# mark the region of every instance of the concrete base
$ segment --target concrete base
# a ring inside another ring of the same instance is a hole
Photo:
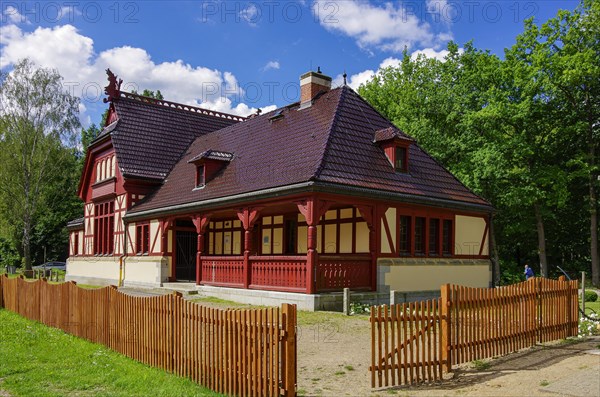
[[[162,288],[173,291],[181,292],[182,294],[193,295],[198,294],[197,284],[189,282],[170,282],[168,283],[162,283]]]
[[[219,298],[236,302],[254,305],[269,306],[278,306],[284,303],[296,304],[298,310],[313,311],[325,310],[326,311],[342,311],[343,307],[343,293],[339,292],[307,295],[309,294],[242,289],[208,286],[197,286],[199,295]],[[350,291],[350,301],[353,302],[373,305],[390,304],[390,294],[382,292],[358,292]],[[400,293],[396,295],[396,303],[414,301],[439,297],[439,291],[419,291],[415,292]]]
[[[98,286],[107,286],[111,285],[118,286],[118,279],[105,278],[89,277],[79,276],[65,275],[65,281],[74,281],[79,284],[82,284]],[[132,287],[155,288],[160,287],[160,284],[139,282],[123,280],[123,286],[128,287]]]
[[[343,311],[343,292],[336,292],[308,295],[308,294],[220,287],[199,285],[194,283],[176,282],[163,283],[159,286],[149,283],[129,282],[125,280],[124,287],[138,287],[156,289],[157,287],[171,291],[178,291],[185,295],[192,295],[197,294],[201,296],[214,297],[241,303],[264,306],[279,306],[284,303],[296,304],[299,310],[312,311]],[[350,290],[350,302],[373,305],[390,304],[390,292],[367,292]],[[394,303],[400,303],[436,298],[439,298],[440,294],[439,290],[429,291],[394,292]],[[67,276],[65,281],[75,281],[80,284],[99,285],[118,285],[118,280],[114,279],[76,276]]]

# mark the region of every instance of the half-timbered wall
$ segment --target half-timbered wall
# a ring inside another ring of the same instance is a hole
[[[488,287],[491,279],[491,270],[489,258],[488,233],[488,225],[486,216],[471,214],[459,214],[448,210],[420,207],[404,206],[388,208],[380,219],[380,244],[377,265],[377,289],[381,292],[392,290],[407,292],[439,291],[439,286],[446,283],[453,283],[475,287]]]
[[[380,254],[385,257],[418,257],[433,258],[446,257],[469,258],[489,258],[488,233],[487,217],[474,215],[461,215],[446,211],[406,207],[391,207],[381,216],[380,227],[381,234],[380,245]]]
[[[128,248],[127,255],[140,255],[161,256],[164,254],[162,245],[163,241],[162,236],[163,231],[166,225],[158,220],[151,220],[132,223],[128,225],[128,234],[127,232]]]
[[[127,208],[127,194],[123,194],[116,197],[115,202],[114,228],[115,232],[114,241],[115,246],[114,249],[114,253],[117,257],[124,253],[124,243],[125,228],[123,220],[123,216],[125,215]]]
[[[207,251],[209,255],[242,255],[242,244],[244,231],[240,220],[231,218],[212,221],[209,224],[207,232],[207,239],[208,249]]]
[[[69,256],[76,256],[83,255],[84,243],[84,230],[72,230],[69,234]]]
[[[367,224],[361,217],[359,211],[355,208],[341,208],[327,211],[321,219],[317,228],[317,249],[320,253],[331,254],[369,253],[369,230]],[[307,253],[307,228],[306,221],[303,215],[298,214],[298,253]]]
[[[94,204],[92,201],[91,203],[86,203],[84,207],[84,248],[83,255],[94,255]]]
[[[488,225],[485,218],[471,216],[457,215],[455,218],[456,229],[455,236],[455,252],[457,256],[485,256],[489,254],[488,237]]]

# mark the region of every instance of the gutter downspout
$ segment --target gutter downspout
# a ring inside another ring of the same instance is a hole
[[[125,255],[121,255],[119,258],[119,274],[118,287],[122,287],[122,282],[123,268],[123,264]]]

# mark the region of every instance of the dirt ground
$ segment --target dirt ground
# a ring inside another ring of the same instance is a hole
[[[298,395],[311,396],[510,396],[548,396],[553,394],[559,396],[600,396],[600,337],[592,338],[582,341],[565,342],[537,346],[500,358],[485,360],[485,364],[476,369],[470,363],[459,367],[442,382],[426,385],[371,389],[368,367],[370,363],[370,325],[366,316],[355,316],[348,318],[335,317],[313,324],[303,324],[299,326],[298,349]]]
[[[498,358],[486,360],[477,368],[470,363],[458,367],[441,382],[429,384],[371,389],[369,368],[371,358],[370,345],[370,325],[368,315],[346,317],[340,313],[320,312],[298,312],[298,396],[423,396],[519,396],[571,396],[600,397],[600,337],[592,337],[585,340],[576,340],[540,345]],[[246,305],[215,299],[190,296],[188,298],[208,306],[221,307],[246,307]]]

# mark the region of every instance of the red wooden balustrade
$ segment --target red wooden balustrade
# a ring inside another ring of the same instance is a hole
[[[307,261],[305,256],[250,256],[249,261],[250,283],[248,288],[255,289],[307,293],[308,289],[306,284],[307,276]],[[371,289],[371,260],[370,255],[331,256],[321,255],[316,268],[316,292],[325,292],[340,291],[344,288],[361,289]],[[202,284],[240,288],[244,288],[244,256],[202,256]]]
[[[244,287],[244,256],[202,256],[202,284],[209,285],[235,287]]]
[[[319,262],[316,272],[316,287],[317,291],[338,291],[344,288],[361,289],[371,289],[371,255],[333,256],[320,255]]]
[[[306,292],[306,256],[300,256],[270,257],[260,256],[250,257],[251,275],[251,281],[250,288],[295,292]]]

